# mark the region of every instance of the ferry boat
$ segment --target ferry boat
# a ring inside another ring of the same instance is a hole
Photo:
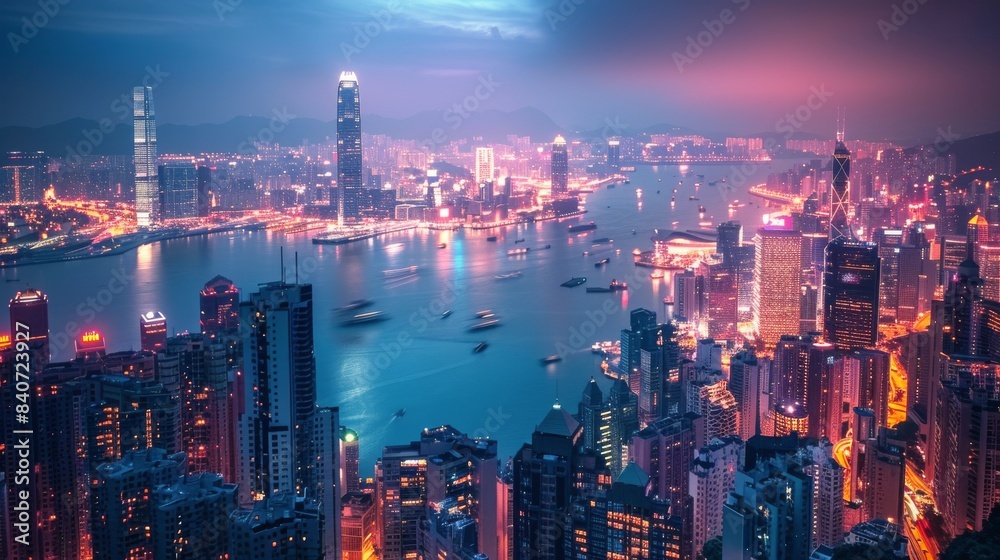
[[[610,259],[606,257],[600,260],[595,263],[595,268],[599,268],[609,263]]]
[[[441,319],[449,318],[448,317],[452,315],[452,310],[449,309],[449,310],[444,311],[441,315]]]
[[[568,228],[569,233],[574,233],[595,230],[597,227],[595,223],[592,221],[587,224],[570,225]]]
[[[484,341],[476,345],[477,346],[473,349],[473,353],[479,353],[483,351],[488,347],[488,343]]]
[[[437,245],[438,249],[443,249],[447,247],[447,244],[445,243],[441,243]]]
[[[531,249],[529,248],[518,248],[516,249],[512,249],[507,251],[507,255],[510,256],[514,256],[526,254]]]
[[[488,317],[492,317],[494,314],[493,310],[486,309],[478,311],[474,314],[474,318],[479,319]]]
[[[547,365],[561,361],[563,359],[557,355],[551,355],[540,360],[543,365]]]
[[[592,241],[592,245],[610,244],[614,241],[610,239],[605,237],[606,238],[599,238]]]
[[[587,281],[587,277],[575,277],[561,284],[562,287],[575,287],[581,285]]]
[[[706,211],[705,207],[703,205],[699,205],[698,211],[700,212],[698,213],[705,213]]]
[[[345,321],[345,325],[357,325],[382,321],[388,318],[387,314],[382,311],[372,311],[363,313],[357,314]]]
[[[384,270],[383,274],[385,278],[397,278],[408,275],[416,273],[419,267],[413,264],[412,266],[401,268]]]
[[[467,329],[468,331],[472,332],[494,328],[500,326],[500,319],[494,318],[474,324]]]

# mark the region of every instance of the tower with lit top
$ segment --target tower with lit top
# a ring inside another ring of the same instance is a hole
[[[835,147],[833,159],[833,177],[831,188],[829,240],[833,240],[839,237],[852,238],[848,218],[848,213],[850,205],[850,184],[849,180],[851,161],[851,155],[844,141],[845,116],[841,113],[838,117],[838,122]]]
[[[338,220],[340,224],[356,221],[360,218],[359,211],[359,190],[363,187],[362,178],[362,147],[359,84],[356,74],[350,71],[345,71],[340,74],[337,102],[337,138],[338,196],[337,200]]]

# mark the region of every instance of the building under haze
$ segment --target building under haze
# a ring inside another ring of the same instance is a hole
[[[175,219],[190,218],[199,216],[199,177],[198,170],[194,164],[189,162],[170,162],[159,166],[159,174],[158,178],[160,217],[164,219]]]
[[[551,193],[553,197],[564,194],[568,191],[568,152],[566,140],[561,135],[557,135],[552,145],[551,152]]]
[[[360,220],[359,192],[363,185],[363,170],[360,101],[359,86],[356,74],[350,71],[341,72],[338,89],[337,106],[337,214],[340,225]]]
[[[494,162],[494,150],[490,147],[476,147],[475,152],[475,161],[474,178],[476,185],[482,185],[485,183],[493,181],[495,169]]]
[[[157,159],[157,142],[154,105],[151,86],[133,88],[134,165],[135,169],[135,199],[137,224],[141,227],[149,226],[154,221],[158,219],[158,184],[156,163]]]
[[[226,332],[235,332],[239,326],[239,313],[240,291],[230,279],[217,275],[205,284],[199,295],[200,303],[200,324],[201,330],[204,334],[213,336]]]

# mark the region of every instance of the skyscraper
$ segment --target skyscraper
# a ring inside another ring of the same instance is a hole
[[[166,319],[163,313],[159,311],[150,311],[140,315],[139,323],[140,329],[140,343],[142,351],[151,352],[156,352],[164,348],[167,340],[167,328]]]
[[[351,429],[342,426],[340,436],[341,443],[340,450],[340,468],[341,478],[340,483],[343,493],[353,493],[360,492],[359,463],[359,440],[357,432]]]
[[[241,434],[241,474],[240,481],[241,503],[248,503],[251,497],[258,499],[281,492],[300,493],[309,488],[312,457],[312,431],[316,400],[316,366],[314,353],[312,285],[273,282],[259,285],[259,292],[252,294],[249,300],[240,304],[240,323],[243,330],[244,393],[239,423]]]
[[[9,302],[11,340],[15,341],[27,340],[28,351],[31,355],[30,374],[35,375],[50,361],[48,306],[48,298],[43,292],[37,289],[29,288],[23,291],[19,291]]]
[[[831,241],[826,248],[826,263],[824,275],[823,320],[825,339],[844,349],[873,347],[877,341],[879,316],[880,261],[877,244],[853,241],[845,237],[838,237]]]
[[[239,313],[240,291],[230,279],[218,275],[206,283],[200,293],[200,326],[203,333],[212,336],[225,332],[235,332],[239,325]]]
[[[154,507],[149,498],[155,486],[173,484],[186,473],[188,467],[185,454],[181,453],[170,454],[161,449],[150,448],[140,451],[129,452],[118,461],[103,463],[94,470],[91,492],[90,526],[93,538],[93,556],[94,560],[153,557],[153,543],[150,529]]]
[[[171,162],[159,166],[159,174],[158,179],[160,218],[165,219],[175,219],[190,218],[199,216],[199,181],[198,170],[192,162]]]
[[[557,135],[552,145],[551,160],[551,192],[552,196],[558,196],[566,193],[568,189],[568,153],[566,140],[561,135]]]
[[[607,149],[606,164],[610,170],[616,171],[619,169],[621,162],[621,151],[620,140],[614,139],[610,139],[607,143]]]
[[[357,191],[363,187],[362,169],[363,171],[360,101],[358,80],[355,72],[345,71],[340,74],[337,103],[337,154],[338,180],[337,184],[338,196],[337,204],[338,212],[338,220],[341,225],[348,222],[354,222],[360,219],[358,200],[359,196]]]
[[[832,163],[833,167],[833,178],[830,191],[830,222],[829,237],[831,241],[839,237],[850,239],[854,238],[850,229],[848,218],[850,203],[850,177],[851,155],[844,142],[844,126],[843,117],[838,115],[838,125],[835,150]]]
[[[759,228],[755,237],[755,269],[753,287],[752,316],[753,331],[759,344],[767,350],[772,349],[782,335],[798,333],[800,328],[802,267],[802,237],[798,232],[778,229]]]
[[[512,539],[515,559],[560,560],[571,557],[567,550],[574,541],[566,524],[576,503],[607,489],[610,484],[610,474],[600,456],[582,446],[582,430],[580,424],[556,403],[537,427],[532,436],[532,443],[523,445],[513,460],[514,530]]]
[[[135,177],[136,211],[137,223],[139,227],[149,226],[158,216],[157,204],[158,186],[156,162],[157,156],[157,143],[154,106],[151,86],[133,88],[134,159]]]
[[[735,477],[743,447],[743,443],[736,435],[712,440],[698,451],[698,455],[691,464],[689,478],[689,492],[693,502],[693,531],[692,558],[700,553],[706,541],[723,534],[723,509],[728,493],[734,489]]]
[[[494,180],[494,152],[492,147],[476,147],[475,152],[475,162],[474,179],[477,186]]]

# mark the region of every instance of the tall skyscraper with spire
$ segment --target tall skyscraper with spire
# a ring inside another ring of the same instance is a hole
[[[141,227],[148,226],[157,218],[158,177],[156,164],[157,154],[157,145],[154,107],[152,97],[152,88],[147,86],[134,87],[133,94],[134,156],[136,209],[137,224]]]
[[[359,191],[362,187],[362,150],[360,100],[358,81],[356,74],[350,71],[343,71],[339,80],[337,104],[337,136],[338,196],[337,200],[338,220],[340,224],[356,221],[360,218],[359,209]]]
[[[850,201],[850,184],[849,180],[851,160],[851,155],[844,142],[845,133],[844,131],[846,116],[839,111],[838,118],[835,150],[833,158],[833,178],[830,193],[830,218],[829,239],[833,240],[839,237],[852,238],[848,217]]]

